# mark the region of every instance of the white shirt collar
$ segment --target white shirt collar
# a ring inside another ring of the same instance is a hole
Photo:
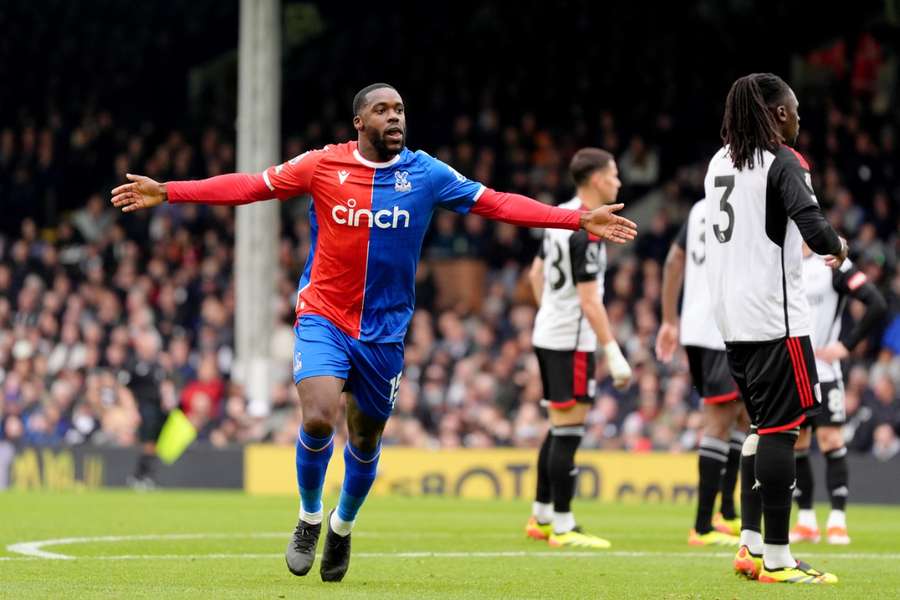
[[[365,166],[376,169],[379,168],[385,168],[394,165],[400,160],[402,152],[394,156],[391,160],[384,162],[374,162],[365,158],[359,153],[358,148],[354,148],[353,155],[356,160]]]

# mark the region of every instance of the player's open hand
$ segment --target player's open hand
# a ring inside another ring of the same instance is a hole
[[[132,183],[123,184],[112,190],[111,202],[116,207],[120,207],[124,213],[146,208],[151,208],[160,204],[166,199],[166,191],[164,185],[146,176],[126,174],[126,178]]]
[[[623,208],[624,204],[619,203],[600,207],[582,215],[581,220],[581,227],[591,233],[599,237],[615,243],[624,243],[634,239],[638,230],[635,223],[623,217],[614,214]]]
[[[671,361],[677,348],[678,338],[678,326],[671,323],[663,322],[658,332],[656,341],[655,350],[657,358],[663,363],[667,363]]]
[[[827,266],[833,269],[839,268],[847,257],[849,252],[849,247],[847,242],[844,238],[840,237],[841,249],[838,254],[828,256],[825,261]]]

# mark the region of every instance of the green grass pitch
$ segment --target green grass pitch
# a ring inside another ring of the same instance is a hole
[[[284,497],[251,497],[241,493],[161,491],[141,494],[128,491],[92,491],[79,493],[0,493],[0,599],[96,598],[157,599],[408,598],[549,599],[576,598],[705,598],[744,599],[768,597],[865,599],[900,598],[900,508],[851,506],[849,514],[853,544],[847,547],[795,545],[795,554],[841,577],[837,586],[774,586],[741,580],[731,573],[729,549],[692,549],[685,542],[692,519],[691,506],[575,503],[576,515],[587,530],[606,536],[614,543],[611,551],[560,552],[524,537],[523,528],[531,504],[524,502],[415,498],[372,498],[362,510],[354,536],[350,572],[341,584],[323,584],[318,577],[318,562],[308,577],[297,578],[287,573],[282,554],[296,519],[296,499]],[[827,507],[819,506],[820,522],[826,517]],[[34,553],[69,557],[52,559]]]

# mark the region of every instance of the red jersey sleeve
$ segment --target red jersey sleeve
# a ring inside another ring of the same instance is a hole
[[[266,186],[278,199],[282,200],[302,194],[311,192],[311,188],[313,175],[319,163],[330,150],[330,145],[321,149],[308,151],[295,157],[284,163],[270,167],[263,172],[262,176]]]
[[[200,180],[180,181],[173,181],[167,182],[167,189],[168,201],[172,203],[198,203],[218,205],[240,205],[273,198],[265,184],[260,174],[233,173]]]
[[[492,220],[496,220],[520,226],[579,230],[581,211],[568,209],[547,205],[527,197],[512,193],[498,192],[492,189],[486,188],[471,208],[471,212]]]

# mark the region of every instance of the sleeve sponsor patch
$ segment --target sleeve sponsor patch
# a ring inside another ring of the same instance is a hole
[[[849,290],[854,291],[863,285],[867,282],[867,276],[862,272],[857,272],[849,278],[847,282],[847,286]]]

